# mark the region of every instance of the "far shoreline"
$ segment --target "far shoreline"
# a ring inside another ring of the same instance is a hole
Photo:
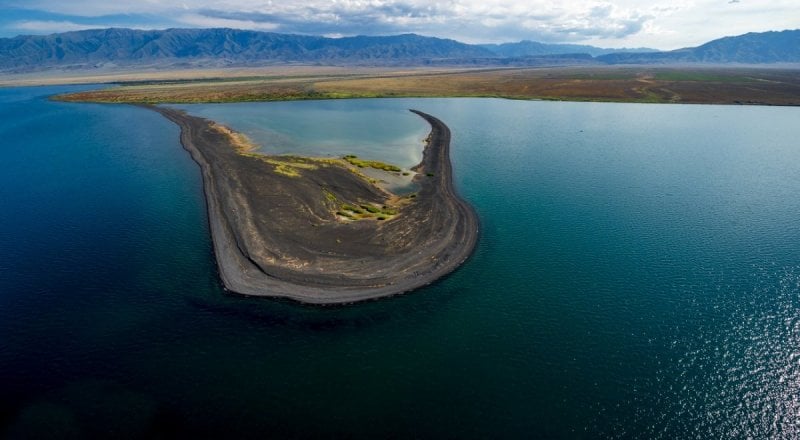
[[[392,70],[384,68],[357,68],[332,71],[328,68],[306,66],[280,76],[282,69],[270,68],[248,70],[245,77],[243,72],[212,70],[204,77],[202,72],[180,71],[174,73],[162,72],[121,77],[119,85],[96,90],[58,95],[52,99],[73,102],[157,104],[219,103],[378,98],[493,98],[544,101],[744,105],[800,106],[800,68],[752,66],[583,66],[520,68],[457,68]]]

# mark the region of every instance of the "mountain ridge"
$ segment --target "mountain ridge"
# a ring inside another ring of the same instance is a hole
[[[695,47],[684,48],[671,51],[651,53],[615,53],[602,55],[596,58],[602,62],[609,64],[659,64],[682,63],[716,63],[720,64],[733,63],[751,64],[794,63],[800,62],[800,30],[783,30],[785,31],[752,32],[736,36],[731,36],[719,38]]]
[[[639,53],[658,52],[657,50],[648,48],[624,48],[620,49],[602,48],[589,45],[567,44],[554,44],[544,43],[528,40],[521,40],[523,41],[495,44],[480,44],[479,46],[487,49],[502,57],[516,57],[550,55],[583,54],[590,55],[594,57],[612,53],[623,53],[630,52]]]
[[[525,40],[515,43],[473,45],[447,39],[409,34],[382,36],[360,36],[335,38],[220,28],[199,29],[136,30],[121,28],[109,28],[75,31],[46,35],[28,35],[0,39],[0,72],[23,72],[51,69],[90,69],[104,67],[211,67],[289,64],[397,66],[453,65],[470,66],[508,66],[616,64],[735,63],[747,64],[800,62],[800,30],[775,31],[720,38],[696,47],[660,52],[647,49],[604,49],[586,45],[548,44]]]
[[[21,36],[0,40],[0,70],[36,67],[91,67],[104,64],[123,65],[160,64],[232,64],[236,65],[282,63],[365,63],[392,60],[401,60],[413,62],[434,58],[473,58],[494,56],[488,50],[451,40],[407,34],[380,37],[364,36],[333,38],[218,28],[206,29],[174,29],[143,31],[120,28],[75,31],[41,36]]]

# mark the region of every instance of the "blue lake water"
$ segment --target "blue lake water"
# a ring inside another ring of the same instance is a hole
[[[475,256],[449,278],[407,296],[341,308],[313,308],[280,301],[245,299],[225,294],[218,285],[198,169],[180,147],[177,128],[154,112],[127,106],[54,103],[46,96],[74,88],[0,88],[0,436],[76,438],[203,436],[529,438],[664,438],[795,437],[800,435],[800,196],[800,108],[533,102],[480,99],[414,99],[185,106],[190,112],[218,119],[268,144],[269,132],[289,146],[342,154],[337,145],[358,145],[360,156],[398,154],[410,161],[426,128],[406,109],[416,108],[442,118],[453,131],[452,152],[458,190],[478,209],[483,231]],[[371,126],[398,128],[363,132],[364,120]]]

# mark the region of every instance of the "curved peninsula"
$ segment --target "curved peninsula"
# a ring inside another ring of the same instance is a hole
[[[305,303],[324,304],[350,303],[403,293],[426,285],[456,269],[473,251],[478,235],[478,219],[474,209],[456,194],[452,181],[452,168],[449,156],[450,130],[441,120],[412,109],[432,126],[420,164],[413,168],[418,192],[401,197],[384,191],[347,159],[337,159],[266,155],[251,152],[246,138],[211,121],[171,108],[148,106],[177,124],[181,130],[181,143],[201,167],[211,232],[220,275],[225,287],[230,291],[245,295],[287,298]]]

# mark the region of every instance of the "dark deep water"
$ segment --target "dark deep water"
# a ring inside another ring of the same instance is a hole
[[[452,128],[456,184],[481,215],[484,231],[475,256],[459,271],[436,285],[403,297],[342,308],[315,308],[225,295],[217,282],[198,169],[178,143],[178,129],[154,112],[127,106],[53,103],[45,97],[71,88],[0,88],[0,436],[78,438],[202,436],[528,438],[632,437],[661,438],[799,437],[800,433],[800,210],[800,108],[569,103],[458,99],[267,103],[317,115],[380,107],[380,116],[414,107],[439,117]]]

